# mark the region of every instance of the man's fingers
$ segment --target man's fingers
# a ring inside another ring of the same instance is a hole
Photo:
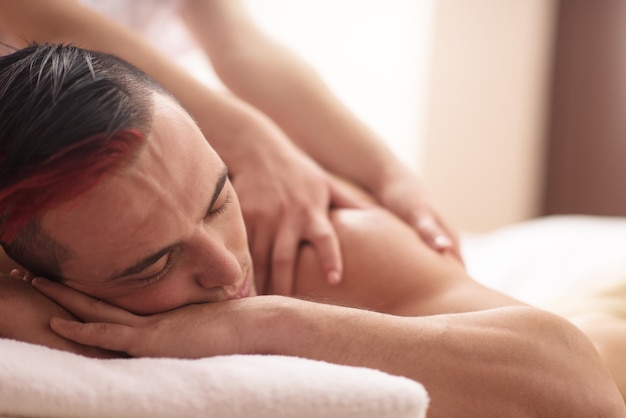
[[[106,322],[132,325],[138,323],[139,317],[122,309],[115,307],[97,299],[93,298],[66,286],[43,278],[37,277],[31,283],[36,289],[56,302],[84,321],[93,322]]]
[[[23,270],[18,269],[14,269],[10,271],[9,276],[13,278],[21,279],[22,280],[26,280],[26,272]]]
[[[12,270],[11,270],[9,275],[11,277],[30,282],[33,278],[33,274],[25,270],[21,269],[14,269]]]
[[[98,347],[108,350],[128,353],[131,354],[132,348],[131,342],[135,334],[135,330],[130,327],[122,325],[105,323],[83,323],[60,318],[56,317],[51,320],[50,325],[52,330],[63,337],[84,345]]]
[[[315,248],[319,257],[322,268],[326,275],[327,281],[333,285],[339,284],[341,280],[343,272],[343,263],[339,241],[333,226],[327,216],[317,217],[315,222],[309,230],[306,238]]]

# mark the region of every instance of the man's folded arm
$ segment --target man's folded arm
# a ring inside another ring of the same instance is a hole
[[[624,416],[624,406],[612,380],[589,341],[574,327],[561,318],[530,307],[510,306],[469,313],[420,317],[401,317],[342,307],[307,303],[295,300],[276,304],[276,309],[266,309],[265,325],[255,327],[261,334],[254,337],[254,341],[261,341],[263,346],[255,348],[258,352],[291,355],[349,365],[374,368],[413,379],[424,384],[432,399],[429,417],[476,416]]]
[[[69,309],[86,323],[53,320],[51,326],[60,335],[83,344],[140,356],[197,358],[227,354],[275,354],[302,357],[340,364],[373,368],[419,381],[425,386],[431,397],[430,417],[539,416],[626,417],[623,401],[613,381],[590,342],[580,331],[563,319],[528,306],[507,306],[466,313],[405,317],[278,296],[265,296],[208,304],[196,304],[150,316],[138,316],[76,292],[56,283],[35,280],[33,284],[41,291]]]

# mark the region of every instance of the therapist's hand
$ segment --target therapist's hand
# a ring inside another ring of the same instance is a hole
[[[362,207],[366,204],[340,188],[320,166],[290,143],[278,151],[251,159],[245,170],[241,170],[231,179],[238,195],[247,229],[249,244],[254,264],[256,286],[261,294],[292,295],[295,265],[300,243],[309,242],[316,250],[323,270],[330,284],[339,284],[343,270],[343,264],[337,235],[328,217],[330,206],[341,207]]]
[[[402,219],[416,231],[427,245],[439,252],[450,252],[463,264],[463,260],[460,249],[458,236],[445,222],[434,206],[422,187],[421,182],[417,175],[408,169],[398,166],[398,170],[393,172],[373,194],[382,205]]]

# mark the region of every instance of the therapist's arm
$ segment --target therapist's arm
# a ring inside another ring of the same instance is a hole
[[[450,250],[460,258],[456,233],[446,225],[423,188],[417,175],[396,157],[380,138],[337,99],[314,70],[294,53],[266,34],[252,20],[238,0],[186,0],[183,12],[186,22],[210,58],[213,66],[223,82],[236,94],[272,118],[291,139],[324,167],[339,176],[349,180],[371,193],[378,201],[413,227],[431,247],[441,250]]]

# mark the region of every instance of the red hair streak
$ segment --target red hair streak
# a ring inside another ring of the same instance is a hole
[[[144,141],[141,132],[134,130],[123,130],[108,138],[103,135],[96,135],[86,139],[52,156],[34,167],[25,167],[22,171],[27,173],[10,185],[0,191],[0,219],[4,217],[0,230],[0,241],[9,244],[23,227],[46,212],[80,196],[94,187],[112,171],[130,159],[134,150]]]

